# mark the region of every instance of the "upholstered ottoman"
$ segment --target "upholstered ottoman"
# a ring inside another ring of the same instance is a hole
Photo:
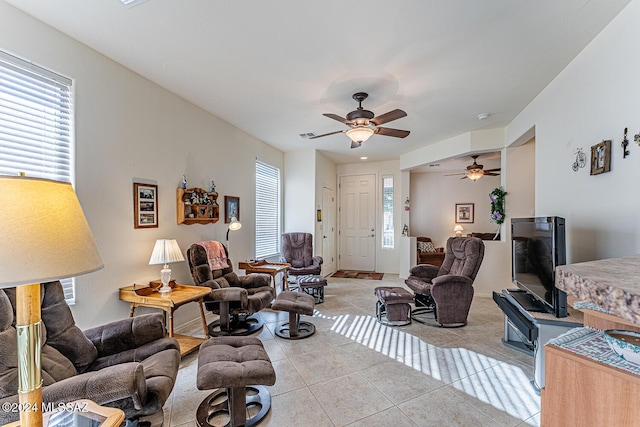
[[[275,332],[277,336],[287,339],[299,339],[306,338],[315,333],[315,327],[312,323],[304,321],[300,321],[300,315],[313,315],[314,306],[315,300],[313,296],[300,292],[286,291],[282,291],[277,297],[272,306],[272,310],[287,311],[289,314],[289,322],[279,325]]]
[[[327,285],[327,281],[325,277],[320,275],[304,275],[297,278],[298,290],[306,293],[313,296],[315,299],[316,304],[322,303],[324,299],[324,289]]]
[[[259,422],[270,410],[271,402],[270,392],[262,385],[274,385],[276,380],[275,372],[261,341],[253,337],[243,337],[226,336],[212,338],[201,344],[198,357],[197,387],[201,390],[218,389],[205,399],[197,409],[196,420],[199,426],[227,425],[232,427],[241,426],[252,426]],[[253,414],[247,420],[247,413]]]
[[[400,287],[378,287],[374,290],[377,298],[376,309],[376,315],[378,322],[386,325],[395,326],[403,326],[411,323],[411,304],[413,301],[413,297],[412,293],[405,289]]]

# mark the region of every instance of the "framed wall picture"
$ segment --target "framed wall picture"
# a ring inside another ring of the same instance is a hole
[[[158,228],[158,202],[157,185],[149,184],[134,183],[134,228]]]
[[[455,205],[455,223],[474,223],[474,203],[461,203]]]
[[[225,223],[231,223],[231,218],[235,217],[237,221],[240,221],[239,197],[233,196],[225,196]]]
[[[611,171],[610,170],[611,156],[611,140],[607,140],[591,147],[591,170],[590,175],[595,175]]]

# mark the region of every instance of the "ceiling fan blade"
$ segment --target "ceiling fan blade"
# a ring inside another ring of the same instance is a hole
[[[485,171],[484,176],[500,176],[500,173],[488,172]]]
[[[374,132],[381,135],[390,136],[400,138],[404,138],[410,134],[410,131],[394,129],[390,128],[380,127],[375,127]]]
[[[335,120],[348,125],[352,125],[354,123],[342,117],[335,114],[329,113],[323,113],[323,115],[327,117]]]
[[[351,147],[351,149],[358,148],[363,144],[360,142],[352,141],[350,149]]]
[[[377,126],[407,116],[407,114],[404,110],[397,109],[376,117],[375,117],[369,121]]]
[[[341,131],[337,131],[324,134],[320,135],[313,136],[308,139],[315,139],[323,137],[340,133],[343,133],[347,131],[345,130],[339,130]]]
[[[501,168],[496,168],[492,169],[486,169],[483,171],[488,172],[500,172]]]

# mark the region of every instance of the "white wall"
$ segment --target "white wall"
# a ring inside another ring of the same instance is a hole
[[[260,158],[278,167],[284,167],[282,153],[174,95],[101,55],[18,11],[5,3],[0,1],[0,48],[18,56],[74,79],[76,114],[76,190],[105,264],[104,270],[77,278],[77,303],[72,309],[79,327],[85,328],[128,316],[128,304],[118,300],[118,288],[135,283],[144,284],[159,277],[160,266],[149,266],[148,262],[155,240],[159,238],[176,238],[184,252],[191,243],[206,239],[224,240],[227,228],[223,217],[216,225],[176,225],[176,189],[183,174],[187,175],[189,186],[208,187],[212,178],[216,182],[221,204],[226,194],[240,197],[240,219],[243,225],[241,230],[231,234],[231,255],[236,260],[254,257],[255,209],[255,157]],[[157,183],[159,195],[159,228],[134,230],[133,225],[133,182],[136,178]],[[193,283],[185,262],[171,265],[174,278],[183,283]],[[197,310],[185,308],[176,312],[176,322],[180,323],[197,315]]]
[[[402,229],[402,212],[404,204],[404,199],[401,199],[402,195],[402,175],[399,168],[399,161],[388,161],[384,162],[367,162],[345,165],[337,165],[338,183],[341,176],[353,175],[372,174],[376,174],[376,220],[377,228],[376,237],[377,241],[376,248],[376,272],[391,273],[397,274],[399,271],[399,260],[398,262],[399,245]],[[394,249],[382,249],[380,240],[382,227],[382,177],[391,175],[394,177],[394,217],[395,245]],[[340,227],[338,214],[337,220],[338,228]],[[340,194],[338,190],[338,202],[340,199]]]
[[[316,176],[316,153],[314,149],[308,149],[284,153],[286,178],[284,192],[284,210],[286,213],[283,232],[303,232],[315,234]],[[314,235],[312,240],[316,241],[316,236]]]
[[[636,254],[640,252],[640,223],[637,219],[640,203],[635,185],[640,181],[640,149],[633,141],[633,135],[640,131],[640,87],[638,76],[640,57],[637,53],[637,43],[640,38],[640,0],[633,0],[507,127],[506,142],[510,143],[535,126],[536,153],[535,166],[535,203],[536,215],[557,215],[567,218],[568,263]],[[600,175],[590,176],[590,164],[576,172],[571,169],[577,147],[582,147],[589,157],[590,147],[606,139],[612,139],[611,171]],[[629,128],[630,156],[623,160],[620,144],[625,126]]]
[[[316,210],[321,209],[323,201],[323,186],[332,189],[337,195],[336,172],[336,165],[325,156],[314,149],[308,149],[284,153],[286,177],[284,196],[284,209],[286,213],[283,232],[305,232],[313,234],[314,254],[321,256],[323,252],[322,243],[322,223],[316,221]]]
[[[507,202],[506,206],[507,224],[510,218],[525,217],[531,217],[535,215],[535,138],[525,144],[518,146],[510,147],[505,150],[506,154],[506,165],[505,172],[508,177],[507,184],[505,189],[508,193],[506,197]]]
[[[335,205],[336,209],[333,213],[333,219],[337,218],[337,198],[338,194],[337,177],[337,170],[336,166],[333,162],[320,152],[316,152],[316,171],[315,194],[315,209],[322,209],[323,203],[323,189],[326,188],[332,190],[336,199]],[[315,254],[322,256],[323,252],[323,245],[325,240],[323,238],[323,223],[316,221],[315,226],[314,246]],[[335,257],[333,263],[325,258],[322,269],[325,275],[336,271]],[[333,238],[333,254],[337,253],[337,230],[334,229]],[[323,213],[325,218],[327,213]]]

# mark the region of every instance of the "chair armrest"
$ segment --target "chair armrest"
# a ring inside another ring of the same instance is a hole
[[[141,410],[147,396],[147,386],[142,364],[137,362],[130,362],[107,367],[97,371],[93,371],[71,377],[61,380],[43,388],[43,401],[48,402],[69,402],[83,398],[92,400],[99,404],[103,404],[122,399],[130,398],[135,408]]]
[[[444,275],[436,277],[432,279],[432,285],[435,286],[440,285],[444,285],[448,286],[454,284],[460,284],[465,285],[472,286],[473,280],[468,277],[464,276],[453,275],[449,274],[450,275]]]
[[[314,266],[319,266],[323,264],[323,258],[320,256],[314,256],[313,255],[312,260]]]
[[[218,302],[226,302],[239,301],[242,307],[246,307],[248,300],[248,293],[246,289],[237,287],[231,287],[227,288],[213,289],[211,293],[211,297],[213,301]]]
[[[113,322],[83,331],[86,337],[91,341],[98,351],[98,357],[102,357],[139,347],[143,345],[162,338],[165,336],[164,318],[164,313],[153,313],[142,315]]]
[[[247,275],[238,277],[241,287],[246,289],[253,288],[257,288],[261,287],[270,286],[271,279],[271,275],[264,273],[252,273]]]
[[[429,264],[420,264],[411,268],[410,273],[411,276],[415,276],[423,279],[430,280],[436,277],[439,271],[439,267],[434,266]]]

